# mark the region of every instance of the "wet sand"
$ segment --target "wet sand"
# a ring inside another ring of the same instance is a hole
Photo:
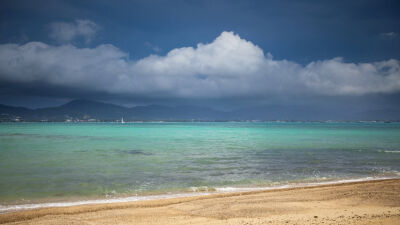
[[[218,194],[207,196],[145,201],[137,202],[88,205],[54,208],[46,208],[8,213],[0,215],[0,223],[5,224],[139,224],[230,224],[333,224],[400,224],[400,179],[392,179],[388,180],[369,181],[298,188],[240,193]]]

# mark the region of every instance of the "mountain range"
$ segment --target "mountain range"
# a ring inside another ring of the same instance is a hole
[[[301,106],[265,106],[251,107],[228,111],[223,111],[210,108],[190,105],[174,106],[152,105],[144,106],[126,107],[113,104],[81,99],[82,100],[74,100],[60,106],[35,109],[31,109],[23,107],[17,107],[0,104],[0,118],[3,122],[17,118],[24,121],[54,121],[77,120],[94,120],[109,121],[118,120],[122,118],[126,120],[165,120],[170,121],[191,120],[214,121],[241,120],[310,120],[314,121],[319,120],[400,120],[400,110],[373,110],[358,112],[347,112],[337,113],[330,110]]]

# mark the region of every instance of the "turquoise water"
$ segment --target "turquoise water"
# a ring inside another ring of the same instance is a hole
[[[111,123],[0,123],[0,204],[6,204],[74,199],[98,198],[185,192],[225,187],[253,187],[274,186],[284,184],[301,183],[373,177],[399,176],[400,166],[400,123],[287,123],[270,122],[266,123],[127,123],[123,124]]]

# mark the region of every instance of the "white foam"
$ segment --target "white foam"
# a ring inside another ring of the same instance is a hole
[[[397,151],[395,150],[391,151],[387,150],[383,151],[386,153],[400,153],[400,152],[398,149]]]
[[[388,177],[378,178],[370,177],[366,177],[364,178],[351,179],[341,180],[329,181],[321,182],[317,182],[288,184],[276,186],[264,187],[227,187],[217,188],[215,189],[219,192],[244,192],[255,191],[272,190],[285,189],[289,188],[302,187],[309,187],[325,185],[334,184],[348,183],[365,181],[376,180],[383,180],[397,178],[399,177]]]
[[[135,196],[120,198],[105,199],[93,200],[88,200],[72,202],[67,202],[45,203],[29,204],[13,205],[5,206],[0,204],[0,212],[16,211],[21,210],[41,208],[52,207],[60,207],[73,206],[93,204],[117,203],[131,202],[140,201],[154,200],[161,199],[167,199],[185,197],[201,196],[206,195],[210,195],[210,192],[203,193],[189,193],[169,194],[161,195],[139,196]]]
[[[256,191],[269,190],[280,189],[289,188],[293,186],[294,185],[280,185],[280,186],[262,187],[228,187],[216,188],[217,192],[227,193],[234,192],[247,192]]]
[[[162,199],[170,199],[184,197],[206,196],[207,195],[222,193],[249,192],[253,191],[274,190],[291,188],[300,187],[309,187],[325,185],[357,182],[366,181],[377,180],[398,179],[398,176],[394,176],[392,177],[382,177],[378,178],[374,177],[368,177],[362,178],[331,181],[308,183],[287,184],[278,186],[262,187],[225,187],[215,188],[216,192],[204,192],[188,193],[168,194],[161,195],[139,196],[135,196],[120,198],[105,199],[93,200],[89,200],[70,202],[41,203],[33,204],[9,205],[0,205],[0,213],[4,213],[14,211],[42,208],[53,207],[61,207],[83,205],[95,204],[118,203],[144,201]]]

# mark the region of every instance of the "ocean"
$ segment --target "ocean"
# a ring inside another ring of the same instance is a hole
[[[186,122],[179,123],[148,123],[0,123],[0,211],[47,206],[68,205],[101,202],[116,202],[208,194],[229,191],[251,190],[369,179],[382,179],[400,176],[400,123],[360,122]]]

